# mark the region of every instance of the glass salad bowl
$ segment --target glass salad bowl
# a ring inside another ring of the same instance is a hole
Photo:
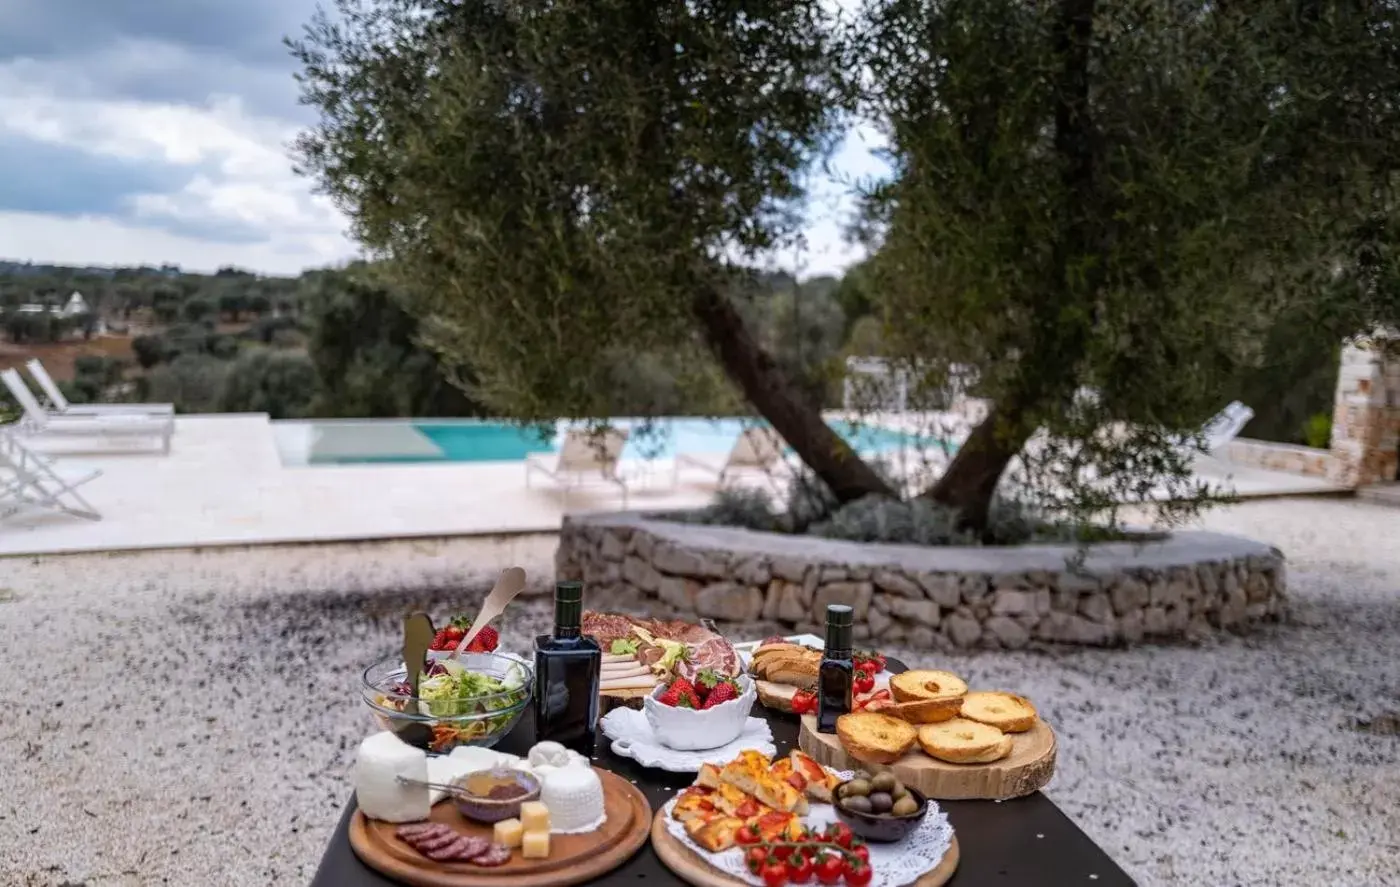
[[[419,696],[413,697],[406,682],[406,668],[398,654],[378,661],[363,670],[360,693],[380,728],[396,733],[401,739],[432,754],[445,754],[460,746],[493,747],[511,731],[530,704],[534,678],[532,666],[522,658],[500,652],[463,654],[455,663],[433,662],[420,680]]]

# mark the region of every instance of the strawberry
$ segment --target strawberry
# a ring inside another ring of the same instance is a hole
[[[739,687],[735,682],[727,680],[715,685],[710,691],[704,703],[703,708],[708,709],[715,707],[725,702],[735,700],[739,695]]]
[[[687,708],[699,708],[698,700],[692,690],[688,691],[678,687],[673,683],[666,688],[658,699],[661,703],[672,707]]]
[[[429,650],[442,650],[447,649],[452,645],[448,638],[448,633],[446,628],[437,631],[432,641],[429,646]]]
[[[494,627],[485,626],[477,635],[467,647],[467,652],[492,652],[496,650],[499,644],[499,634]]]
[[[700,695],[697,691],[695,685],[688,680],[682,677],[677,677],[667,686],[670,688],[678,688],[679,692],[690,695],[698,700]]]

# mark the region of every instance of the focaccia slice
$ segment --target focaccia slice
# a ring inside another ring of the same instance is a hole
[[[787,783],[780,780],[771,773],[768,758],[758,753],[750,750],[741,753],[740,757],[723,768],[720,774],[721,780],[753,796],[764,805],[785,812],[806,813],[807,803],[804,795]]]
[[[721,852],[735,846],[737,832],[745,824],[743,820],[733,817],[722,816],[708,821],[691,820],[685,824],[687,832],[695,843],[711,852]]]
[[[763,841],[768,842],[775,842],[787,840],[792,835],[794,827],[800,828],[800,819],[796,814],[777,811],[771,811],[762,815],[749,820],[747,824],[753,827]]]
[[[700,786],[716,790],[720,788],[722,781],[720,777],[720,768],[714,764],[704,763],[699,770],[694,784]]]
[[[684,822],[698,819],[703,821],[719,816],[724,815],[716,803],[716,794],[713,790],[698,786],[692,786],[680,793],[672,810],[672,818]]]
[[[792,749],[788,759],[793,770],[806,780],[805,793],[815,800],[825,803],[831,803],[833,790],[841,782],[841,778],[799,749]]]

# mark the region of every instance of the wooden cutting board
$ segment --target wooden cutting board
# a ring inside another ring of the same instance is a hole
[[[651,830],[652,847],[665,866],[682,880],[696,887],[751,887],[747,883],[710,865],[703,856],[672,836],[668,830],[665,811],[660,809],[655,815]],[[937,866],[909,884],[901,887],[942,887],[953,875],[959,862],[960,852],[956,834],[947,852]]]
[[[525,860],[516,848],[508,864],[487,868],[462,862],[440,863],[429,859],[395,836],[397,825],[370,819],[357,809],[350,823],[349,838],[355,853],[366,865],[402,882],[417,887],[564,887],[605,875],[626,861],[646,842],[651,823],[651,808],[640,790],[625,779],[609,771],[595,768],[603,787],[607,819],[603,826],[593,832],[575,835],[551,835],[551,853],[547,859]],[[434,805],[429,819],[448,824],[462,833],[490,838],[494,828],[464,819],[449,799]]]
[[[873,765],[860,762],[847,753],[836,735],[817,732],[815,715],[803,715],[799,736],[799,747],[820,763],[839,770],[864,769],[872,773],[890,770],[903,782],[936,800],[986,799],[1001,800],[1028,795],[1043,788],[1053,776],[1056,759],[1057,741],[1052,728],[1041,719],[1030,731],[1014,735],[1013,751],[1002,760],[987,764],[951,764],[930,757],[916,746],[903,758],[892,765]]]

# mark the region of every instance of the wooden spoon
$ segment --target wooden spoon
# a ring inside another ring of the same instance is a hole
[[[503,571],[482,605],[470,628],[449,657],[449,661],[455,661],[466,649],[482,629],[501,614],[509,603],[522,591],[526,583],[526,575],[524,569],[517,567],[512,567]]]

